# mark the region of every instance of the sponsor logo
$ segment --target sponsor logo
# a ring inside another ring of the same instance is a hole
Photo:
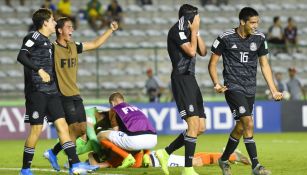
[[[233,49],[237,49],[237,47],[235,43],[231,48]]]

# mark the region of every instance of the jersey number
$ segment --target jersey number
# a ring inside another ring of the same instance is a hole
[[[240,58],[240,62],[244,63],[248,62],[248,52],[240,52],[241,57]]]

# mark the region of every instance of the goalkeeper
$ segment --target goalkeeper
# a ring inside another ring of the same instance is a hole
[[[87,123],[87,128],[86,135],[77,139],[76,144],[77,153],[78,155],[90,152],[88,155],[90,165],[98,165],[102,168],[113,167],[118,167],[124,159],[115,152],[106,152],[104,148],[102,148],[100,143],[98,142],[96,134],[101,131],[110,129],[111,127],[108,115],[108,111],[98,112],[94,106],[93,108],[86,109]],[[131,152],[137,162],[131,167],[137,168],[142,166],[145,167],[149,166],[156,167],[160,167],[159,162],[155,155],[155,151],[150,153],[146,151],[137,151],[135,152]],[[212,164],[216,164],[218,159],[222,153],[204,152],[199,152],[194,155],[193,162],[193,166],[202,166]],[[230,162],[239,162],[249,166],[250,162],[249,159],[238,151],[236,151],[229,158]],[[174,155],[172,154],[168,162],[168,166],[173,167],[180,166],[184,166],[184,156]],[[143,154],[149,154],[150,159],[146,160],[142,159],[144,158]],[[121,149],[110,142],[109,144],[115,149]]]

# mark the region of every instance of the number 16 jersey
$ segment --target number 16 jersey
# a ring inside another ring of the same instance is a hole
[[[245,38],[243,38],[237,33],[236,29],[231,29],[218,36],[212,45],[211,50],[213,54],[222,55],[223,59],[223,65],[224,69],[223,71],[224,85],[228,87],[229,90],[233,91],[237,91],[241,92],[247,96],[254,96],[256,92],[256,82],[257,68],[258,58],[264,55],[268,54],[268,50],[267,45],[264,34],[258,31],[251,35]]]

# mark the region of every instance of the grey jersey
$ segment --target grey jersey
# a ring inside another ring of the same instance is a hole
[[[192,58],[185,53],[180,47],[181,45],[185,43],[190,42],[190,30],[187,26],[187,21],[185,21],[183,17],[179,19],[179,21],[173,26],[172,26],[168,33],[167,44],[168,53],[171,60],[173,69],[172,72],[172,76],[177,75],[194,75],[195,73],[196,55]]]
[[[254,96],[256,92],[256,79],[257,71],[258,57],[268,54],[267,44],[263,33],[256,31],[255,34],[251,35],[248,38],[242,39],[236,31],[236,29],[232,29],[225,32],[219,36],[214,42],[210,50],[215,54],[222,55],[223,59],[223,65],[224,69],[223,71],[224,85],[228,87],[229,90],[233,91],[237,91],[241,92],[247,96]]]

